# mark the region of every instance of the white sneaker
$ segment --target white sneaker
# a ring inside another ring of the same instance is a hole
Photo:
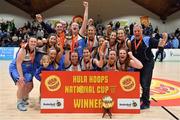
[[[20,111],[27,111],[27,108],[23,101],[19,102],[17,104],[17,109]]]

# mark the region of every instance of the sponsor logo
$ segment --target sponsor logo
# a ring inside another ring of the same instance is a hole
[[[62,98],[42,98],[41,101],[41,109],[64,109],[64,99]]]
[[[59,77],[54,75],[53,75],[49,76],[49,77],[45,79],[45,85],[49,91],[58,91],[59,90],[61,86],[61,82]]]
[[[117,105],[118,109],[140,109],[140,100],[138,99],[118,99],[117,102],[118,107]]]
[[[135,81],[134,77],[127,75],[125,76],[120,79],[120,85],[123,90],[127,92],[129,92],[135,89],[136,84]]]
[[[14,47],[1,47],[0,50],[0,60],[12,60],[13,59],[14,51]]]

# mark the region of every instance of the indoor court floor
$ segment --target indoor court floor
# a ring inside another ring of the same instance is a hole
[[[16,91],[17,89],[10,77],[8,72],[8,68],[10,61],[2,61],[1,59],[0,64],[0,120],[58,120],[63,119],[61,120],[76,119],[86,119],[91,120],[98,119],[102,119],[102,113],[88,114],[42,114],[40,113],[40,109],[38,104],[39,94],[39,81],[35,80],[34,81],[34,88],[30,95],[30,104],[28,108],[28,111],[24,112],[21,112],[16,109]],[[125,120],[175,120],[179,118],[180,118],[180,106],[165,106],[164,110],[163,107],[159,106],[151,106],[151,108],[146,110],[142,110],[140,114],[113,114],[112,119]],[[154,70],[153,78],[156,78],[168,80],[180,82],[180,62],[156,62]],[[103,119],[109,119],[108,115]],[[166,108],[169,112],[169,113],[165,110]],[[179,88],[179,92],[180,90],[180,86]],[[179,98],[180,96],[180,92],[179,94]]]

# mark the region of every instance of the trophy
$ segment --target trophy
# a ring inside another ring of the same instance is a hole
[[[66,37],[66,41],[63,47],[65,51],[66,50],[71,50],[71,44],[72,38],[72,34],[69,30],[65,35]]]
[[[108,114],[110,118],[112,118],[112,114],[110,110],[113,106],[114,104],[114,103],[111,97],[109,96],[104,96],[102,99],[102,106],[104,111],[103,114],[102,118],[105,118],[103,117],[107,114],[106,113]]]

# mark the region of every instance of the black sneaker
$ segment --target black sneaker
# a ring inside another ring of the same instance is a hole
[[[141,110],[148,109],[150,108],[150,105],[146,104],[141,104],[140,107]]]

